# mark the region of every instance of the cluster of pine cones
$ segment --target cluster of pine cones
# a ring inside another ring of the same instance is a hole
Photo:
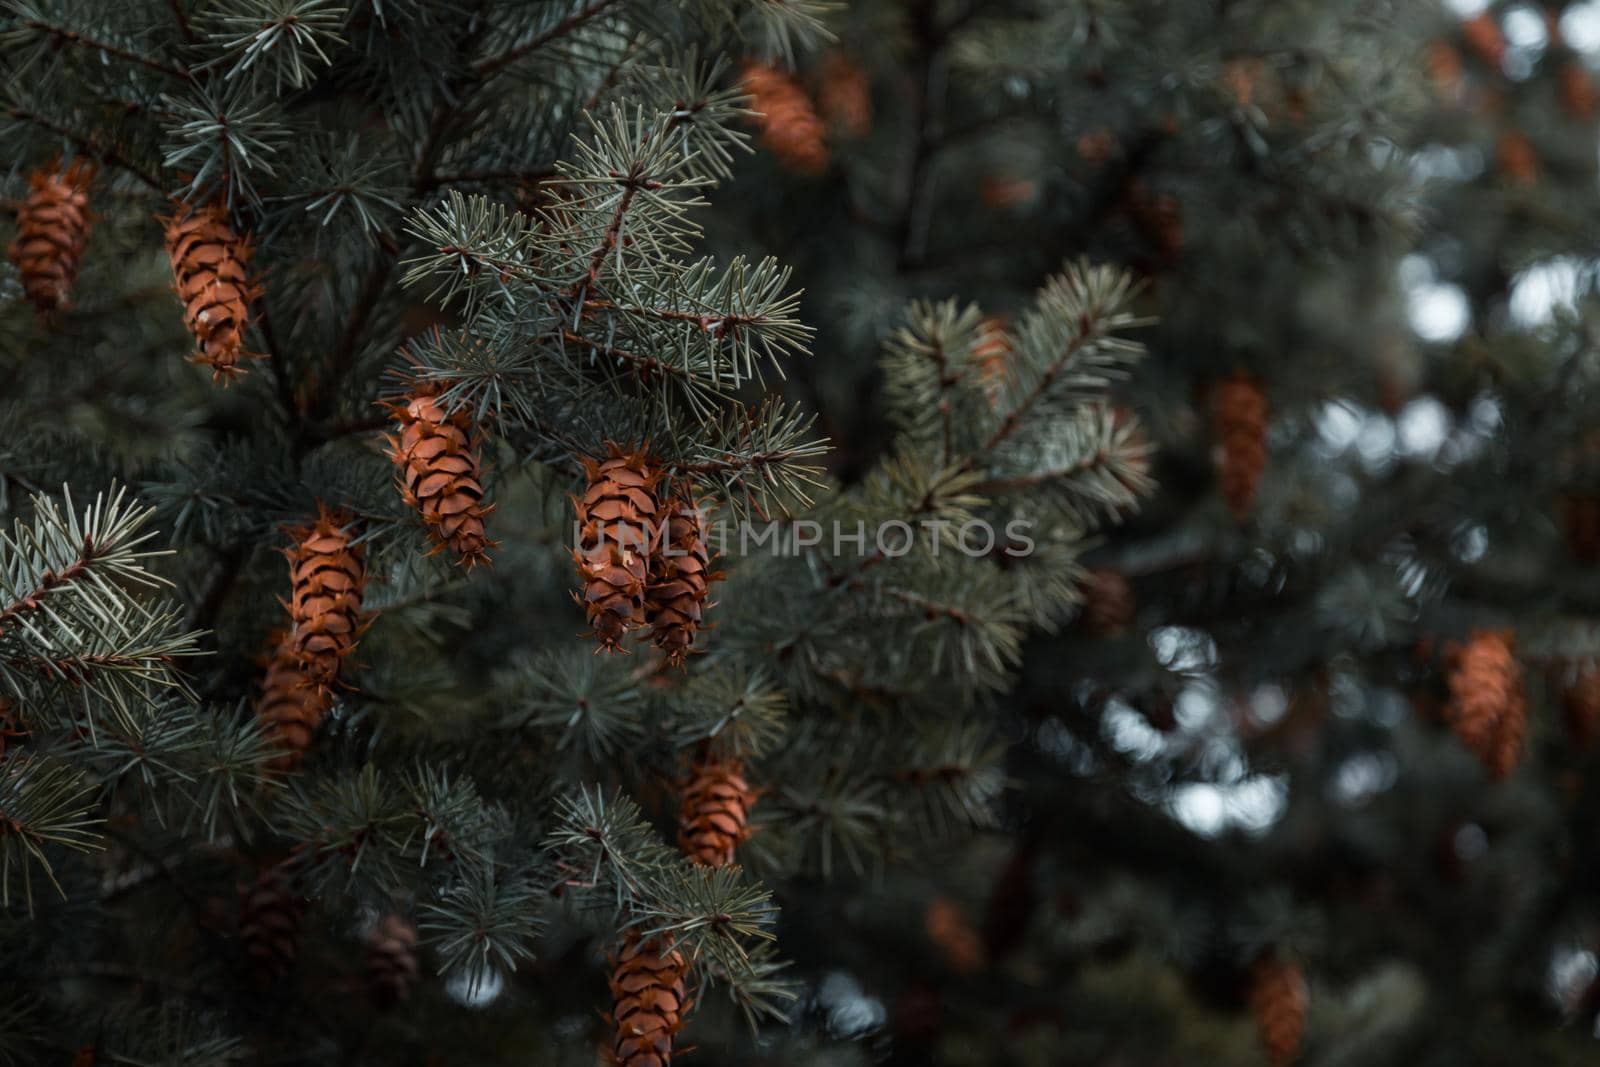
[[[758,117],[763,145],[787,168],[811,177],[824,173],[830,159],[829,126],[852,138],[864,137],[871,128],[873,117],[870,81],[862,67],[846,55],[834,52],[822,63],[815,101],[798,78],[766,63],[751,61],[744,66],[739,82],[751,98],[751,107]]]
[[[672,1061],[674,1039],[690,1006],[686,986],[691,962],[666,938],[641,939],[634,931],[628,931],[612,961],[610,988],[613,1000],[611,1058],[620,1067],[667,1067]],[[735,850],[750,835],[749,815],[760,793],[747,782],[741,761],[702,750],[690,767],[682,787],[679,826],[680,847],[693,862],[717,868],[733,862]]]
[[[583,589],[575,595],[584,608],[600,648],[617,652],[628,634],[646,626],[669,665],[680,666],[691,652],[702,622],[710,585],[721,576],[712,570],[701,510],[689,494],[669,495],[663,502],[660,491],[665,476],[660,464],[640,449],[625,450],[614,443],[607,443],[608,455],[604,460],[584,460],[589,484],[582,496],[574,499],[578,538],[573,557]]]

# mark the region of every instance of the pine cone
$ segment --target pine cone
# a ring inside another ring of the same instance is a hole
[[[1562,691],[1562,702],[1565,721],[1573,746],[1581,751],[1589,748],[1600,734],[1600,666],[1589,664],[1584,666]]]
[[[380,919],[368,936],[365,961],[371,987],[380,1001],[386,1005],[407,1001],[411,987],[419,976],[420,968],[417,952],[418,933],[410,922],[401,915],[391,913]]]
[[[283,754],[276,764],[280,770],[290,769],[303,758],[331,704],[331,693],[327,686],[313,680],[302,657],[296,653],[288,637],[278,642],[268,665],[254,712],[265,724],[268,735]]]
[[[744,776],[740,760],[708,757],[694,763],[682,793],[679,824],[679,842],[682,850],[693,862],[718,868],[732,862],[737,846],[750,837],[748,822],[750,812],[760,793],[750,786]]]
[[[1527,187],[1538,183],[1540,171],[1540,164],[1537,151],[1529,137],[1519,130],[1508,130],[1501,138],[1496,149],[1496,169],[1501,176],[1513,184]]]
[[[277,868],[267,867],[260,872],[253,887],[241,887],[241,903],[239,935],[244,952],[258,981],[267,984],[283,979],[292,969],[298,957],[304,902],[291,893],[284,876]]]
[[[674,498],[661,509],[667,524],[662,550],[652,556],[645,608],[655,645],[662,650],[669,666],[681,666],[691,651],[702,620],[710,584],[722,577],[721,573],[712,571],[709,552],[704,535],[703,514],[691,498]]]
[[[214,380],[226,383],[241,373],[240,360],[258,357],[243,350],[245,332],[250,320],[249,304],[260,296],[260,289],[251,279],[249,267],[254,252],[250,240],[233,230],[227,211],[218,203],[195,209],[183,208],[166,223],[165,240],[178,296],[184,303],[186,324],[197,341],[198,351],[192,361],[212,366]]]
[[[620,1067],[667,1067],[672,1061],[673,1037],[682,1026],[682,1018],[688,1007],[685,976],[688,965],[679,951],[664,948],[659,940],[640,941],[636,933],[629,933],[613,966],[610,985],[613,1002],[612,1018],[615,1028],[612,1050],[613,1062]]]
[[[978,379],[991,409],[999,407],[1001,393],[1008,374],[1008,364],[1012,351],[1012,343],[1007,330],[1007,324],[1004,316],[990,315],[984,317],[979,324],[978,339],[972,348],[972,360],[977,368]]]
[[[1526,700],[1523,690],[1521,669],[1515,658],[1510,632],[1475,630],[1464,647],[1453,651],[1453,664],[1447,679],[1450,699],[1445,719],[1462,743],[1479,758],[1492,781],[1506,778],[1519,758],[1526,717]]]
[[[574,499],[579,545],[572,553],[584,591],[576,596],[584,606],[601,648],[617,652],[625,635],[645,623],[647,580],[662,515],[655,492],[661,476],[652,461],[641,451],[624,452],[617,444],[607,442],[608,456],[604,461],[584,460],[589,482],[583,497]]]
[[[1497,73],[1501,71],[1507,47],[1507,42],[1493,13],[1486,11],[1462,24],[1463,38],[1468,48],[1485,64]]]
[[[1169,192],[1153,193],[1142,179],[1135,178],[1129,183],[1126,193],[1126,205],[1129,216],[1141,235],[1160,255],[1162,259],[1169,262],[1175,259],[1185,246],[1186,238],[1182,208],[1176,196]]]
[[[824,60],[817,97],[820,110],[827,120],[853,138],[862,138],[870,132],[873,119],[873,108],[870,80],[864,68],[851,57],[841,52],[833,52]]]
[[[1089,632],[1098,636],[1112,637],[1125,633],[1133,621],[1137,608],[1137,601],[1130,584],[1120,572],[1103,568],[1090,571],[1082,615],[1083,625]]]
[[[790,75],[765,64],[752,62],[745,65],[740,78],[743,87],[752,98],[751,108],[761,116],[762,142],[784,166],[803,174],[814,176],[823,172],[828,164],[829,156],[824,126],[799,82]]]
[[[1298,1057],[1309,1006],[1309,994],[1302,970],[1297,963],[1268,957],[1259,961],[1254,968],[1249,996],[1250,1009],[1255,1021],[1259,1039],[1272,1067],[1287,1067]]]
[[[91,227],[87,189],[93,168],[78,161],[65,168],[40,168],[29,176],[29,192],[17,210],[15,237],[9,248],[9,257],[19,270],[24,294],[42,316],[69,308],[71,287],[79,271]]]
[[[1259,383],[1241,371],[1214,386],[1212,394],[1216,459],[1221,491],[1236,520],[1242,523],[1248,519],[1267,460],[1266,442],[1269,413],[1268,403]]]
[[[363,547],[353,544],[344,518],[320,506],[316,524],[290,531],[297,544],[283,552],[290,561],[292,596],[289,607],[293,628],[290,637],[291,652],[302,661],[310,678],[318,684],[331,684],[338,675],[342,659],[352,652],[362,627],[361,606],[366,577]]]
[[[1587,122],[1593,119],[1596,111],[1597,93],[1593,78],[1583,61],[1574,58],[1568,60],[1562,67],[1559,74],[1559,93],[1562,106],[1569,118],[1579,122]]]
[[[938,895],[930,900],[924,912],[924,928],[930,940],[939,950],[949,967],[958,974],[971,974],[983,969],[985,955],[983,940],[960,906],[948,898]]]
[[[436,383],[422,383],[401,403],[389,406],[400,425],[399,436],[388,436],[389,457],[401,470],[400,488],[407,504],[419,511],[439,552],[448,548],[468,570],[489,558],[486,550],[497,543],[486,539],[484,519],[494,508],[484,505],[477,442],[466,412],[446,413],[435,400],[440,389]]]

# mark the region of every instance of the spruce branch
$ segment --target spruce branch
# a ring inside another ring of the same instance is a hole
[[[638,743],[645,733],[644,704],[636,679],[622,661],[614,657],[596,658],[587,647],[547,649],[516,664],[496,681],[503,694],[504,724],[520,729],[532,727],[553,731],[558,749],[579,748],[596,760]]]
[[[313,69],[331,64],[327,49],[345,42],[338,32],[348,17],[348,8],[331,0],[221,0],[202,9],[200,25],[209,40],[221,52],[208,66],[227,65],[226,80],[246,75],[270,78],[275,92],[306,87],[313,79]]]
[[[13,751],[0,760],[0,904],[11,905],[13,877],[20,878],[29,913],[33,910],[31,871],[39,868],[59,894],[65,895],[56,879],[47,850],[54,847],[84,852],[100,847],[100,839],[92,830],[101,820],[91,815],[93,790],[82,773],[63,763],[29,751]]]
[[[478,979],[496,970],[513,971],[520,961],[534,958],[533,944],[544,926],[543,913],[548,898],[527,871],[500,867],[487,859],[469,865],[460,878],[440,891],[435,900],[421,904],[418,928],[441,956],[441,972],[462,971]]]

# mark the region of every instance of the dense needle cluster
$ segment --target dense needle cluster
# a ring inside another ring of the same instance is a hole
[[[250,306],[261,294],[251,275],[252,243],[234,229],[226,209],[216,202],[196,208],[181,206],[172,218],[166,220],[165,240],[176,292],[184,306],[185,321],[198,346],[193,361],[213,367],[213,379],[225,383],[242,373],[241,360],[256,357],[244,350],[244,335],[250,321]]]
[[[1519,758],[1526,721],[1526,704],[1521,669],[1515,656],[1511,635],[1504,631],[1476,630],[1462,648],[1452,650],[1453,665],[1447,679],[1450,697],[1446,713],[1451,728],[1463,744],[1479,758],[1492,781],[1507,778]]]
[[[28,195],[18,207],[15,236],[8,253],[19,272],[24,294],[42,315],[66,309],[88,240],[91,224],[87,188],[92,169],[79,161],[63,169],[55,167],[42,168],[30,174]]]

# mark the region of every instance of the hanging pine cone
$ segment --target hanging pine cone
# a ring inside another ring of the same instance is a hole
[[[707,756],[693,765],[682,793],[679,826],[679,841],[682,851],[694,862],[713,867],[720,867],[732,863],[737,846],[749,837],[749,813],[760,794],[745,779],[741,761]]]
[[[241,902],[239,936],[246,957],[258,981],[267,984],[283,979],[292,969],[298,957],[304,902],[291,892],[285,877],[277,868],[269,867],[260,872],[253,887],[241,887]]]
[[[411,987],[419,976],[420,968],[417,952],[418,933],[410,922],[401,915],[391,913],[380,919],[368,935],[365,962],[371,987],[379,1000],[386,1005],[407,1001]]]
[[[870,80],[865,70],[856,60],[841,52],[833,52],[824,61],[817,95],[819,108],[828,121],[852,138],[865,137],[871,130],[873,115]]]
[[[1571,58],[1561,68],[1559,74],[1559,96],[1564,111],[1573,121],[1588,122],[1594,118],[1597,100],[1597,91],[1593,77],[1585,64],[1577,58]]]
[[[643,941],[630,931],[614,964],[609,984],[613,1000],[612,1020],[615,1030],[611,1053],[617,1067],[668,1067],[672,1059],[674,1038],[689,1007],[686,988],[687,963],[679,951],[664,948],[658,939]]]
[[[1248,519],[1268,457],[1266,443],[1269,413],[1267,399],[1259,383],[1241,371],[1213,387],[1214,450],[1221,492],[1236,520],[1243,524]]]
[[[951,969],[958,974],[973,974],[984,967],[985,953],[982,939],[962,908],[948,897],[936,896],[928,902],[924,914],[924,930]]]
[[[1581,751],[1589,748],[1600,735],[1600,665],[1586,663],[1562,690],[1562,701],[1565,723],[1573,746]]]
[[[87,188],[92,175],[92,168],[78,160],[64,169],[53,167],[37,169],[29,176],[29,192],[17,210],[15,236],[9,248],[9,257],[18,268],[24,294],[42,316],[69,308],[71,287],[78,274],[91,227]]]
[[[583,606],[601,648],[618,652],[625,634],[645,624],[647,581],[661,521],[661,510],[655,493],[662,474],[641,449],[626,453],[616,444],[607,442],[608,457],[601,461],[584,458],[589,484],[582,498],[573,498],[579,541],[573,555],[583,590],[574,596]]]
[[[991,409],[999,407],[1002,392],[1009,370],[1008,365],[1012,350],[1012,343],[1008,332],[1006,319],[999,315],[988,315],[981,320],[978,327],[978,336],[972,350],[972,360],[977,369],[978,381]]]
[[[1497,73],[1501,71],[1507,48],[1507,42],[1497,20],[1492,12],[1486,11],[1462,23],[1463,39],[1470,50],[1486,65]]]
[[[419,511],[439,552],[449,549],[468,570],[489,558],[486,550],[496,544],[486,538],[484,519],[494,508],[484,505],[477,440],[466,412],[446,413],[436,400],[440,387],[435,383],[420,383],[404,401],[389,406],[400,426],[399,436],[388,436],[389,457],[400,469],[400,487],[406,503]]]
[[[1125,203],[1128,214],[1141,235],[1168,264],[1176,258],[1186,244],[1184,220],[1181,204],[1175,195],[1169,192],[1153,193],[1142,179],[1135,178],[1129,183],[1125,193]]]
[[[1499,140],[1496,150],[1496,168],[1500,176],[1513,184],[1525,187],[1537,184],[1540,172],[1539,157],[1531,139],[1519,130],[1508,130]]]
[[[1445,719],[1461,742],[1479,758],[1492,781],[1505,779],[1519,758],[1526,717],[1526,700],[1523,690],[1521,669],[1516,660],[1510,632],[1480,630],[1473,633],[1464,647],[1451,651],[1452,666],[1447,681],[1450,697]]]
[[[1083,625],[1092,634],[1105,637],[1119,636],[1127,631],[1135,616],[1137,604],[1131,585],[1121,573],[1110,569],[1101,568],[1090,571],[1082,614]]]
[[[226,208],[214,203],[198,208],[181,207],[174,217],[166,221],[165,237],[177,294],[184,304],[186,324],[199,345],[193,361],[212,366],[214,380],[226,383],[243,372],[240,361],[258,356],[244,351],[244,335],[250,319],[250,305],[261,293],[250,277],[250,264],[254,251],[250,241],[233,230]]]
[[[1249,997],[1250,1009],[1255,1021],[1260,1042],[1272,1067],[1288,1067],[1298,1057],[1309,1006],[1309,994],[1302,970],[1298,964],[1287,960],[1265,957],[1254,966]]]
[[[313,682],[323,685],[331,684],[338,675],[342,660],[353,651],[362,626],[361,611],[365,580],[364,548],[352,543],[345,516],[335,514],[320,506],[316,524],[290,531],[297,543],[284,553],[289,558],[292,593],[289,609],[293,627],[290,637],[291,652],[300,658]]]
[[[709,551],[705,537],[703,513],[691,498],[679,497],[669,501],[662,509],[667,524],[660,550],[651,559],[645,607],[655,645],[663,651],[668,666],[681,666],[691,652],[702,621],[710,584],[722,577],[721,573],[712,571]]]
[[[744,67],[739,81],[751,98],[751,109],[761,116],[762,142],[784,166],[803,174],[814,176],[825,171],[829,157],[824,125],[798,81],[790,75],[768,65],[752,62]]]
[[[275,765],[281,770],[290,769],[303,758],[331,704],[331,693],[327,686],[313,681],[303,658],[295,652],[289,637],[278,642],[266,670],[255,706],[255,714],[261,719],[274,746],[283,753]]]

